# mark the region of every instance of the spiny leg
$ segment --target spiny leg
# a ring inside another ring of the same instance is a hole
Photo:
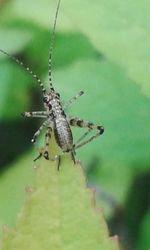
[[[47,160],[49,160],[48,148],[50,139],[51,137],[52,128],[50,127],[48,127],[45,135],[45,145],[44,154],[43,154],[43,150],[41,150],[39,154],[35,159],[34,161],[35,161],[42,157],[42,155],[44,155],[44,158]]]
[[[55,156],[58,158],[56,158],[57,164],[57,169],[59,172],[61,160],[61,156],[59,155]]]
[[[21,115],[24,117],[29,117],[27,118],[31,117],[42,118],[47,118],[48,116],[46,111],[35,111],[33,112],[23,112]]]
[[[57,165],[57,169],[59,170],[61,158],[59,155],[54,156],[56,157],[51,158],[50,159],[49,154],[48,152],[50,140],[52,131],[52,128],[49,126],[47,129],[45,136],[45,147],[44,154],[43,154],[45,159],[48,160],[56,161]]]
[[[76,145],[86,137],[92,130],[93,129],[89,129],[76,141],[75,145]]]
[[[39,136],[40,132],[42,131],[45,126],[47,126],[47,125],[49,122],[47,119],[40,127],[36,132],[33,137],[31,141],[33,143],[35,143],[37,136]]]
[[[34,162],[41,158],[43,154],[42,153],[41,151],[38,156],[34,159]]]
[[[58,172],[60,168],[61,156],[59,155],[57,155],[54,157],[49,158],[49,154],[47,159],[46,157],[46,160],[56,161]],[[39,154],[34,160],[34,162],[41,158],[43,156],[43,152],[42,149],[39,153]],[[47,158],[47,155],[46,156]]]
[[[71,157],[75,165],[76,162],[75,157],[76,153],[75,152],[75,148],[73,148],[73,150],[71,152]]]
[[[90,142],[95,139],[99,136],[103,134],[104,130],[105,129],[101,126],[98,126],[90,122],[84,121],[78,118],[69,118],[68,121],[71,126],[79,127],[84,128],[88,128],[89,130],[83,134],[84,135],[80,137],[78,141],[77,140],[77,144],[74,145],[74,149],[76,149],[83,146],[84,145]],[[89,138],[90,139],[84,140],[86,141],[81,142],[87,135],[88,135],[90,131],[94,130],[96,129],[99,131],[94,135]],[[80,141],[81,143],[79,144],[78,144]]]
[[[42,157],[43,154],[45,156],[43,157],[47,160],[49,160],[49,155],[48,151],[49,143],[51,136],[52,128],[50,127],[48,127],[45,135],[45,146],[43,151],[42,149],[39,154],[34,160],[35,161]],[[44,151],[44,154],[43,152]]]
[[[102,134],[100,133],[102,132],[97,132],[97,133],[88,139],[77,145],[75,145],[75,149],[77,149],[81,147],[95,139]]]
[[[47,129],[45,136],[45,145],[44,150],[41,150],[41,152],[39,154],[34,160],[35,161],[42,157],[43,155],[46,160],[56,161],[57,165],[57,169],[59,170],[61,158],[59,155],[54,156],[56,157],[51,157],[50,159],[48,151],[49,147],[50,140],[52,131],[52,128],[49,126]]]
[[[80,91],[77,95],[73,97],[63,105],[63,109],[67,108],[69,106],[76,100],[85,93],[82,91]]]
[[[49,155],[48,150],[51,136],[52,130],[53,129],[49,126],[47,129],[45,136],[45,147],[44,156],[46,160],[49,160]]]
[[[51,135],[51,131],[52,131],[51,127],[48,127],[45,135],[45,147],[46,151],[45,149],[44,154],[45,159],[49,160],[48,150],[49,142]],[[34,160],[35,161],[41,158],[43,154],[42,149],[39,154]]]

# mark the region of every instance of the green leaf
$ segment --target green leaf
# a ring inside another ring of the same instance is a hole
[[[31,184],[33,180],[33,168],[32,170],[33,164],[33,151],[32,154],[25,155],[19,159],[18,160],[18,161],[10,165],[4,173],[1,172],[0,177],[0,205],[1,203],[0,210],[0,228],[5,225],[12,226],[10,227],[15,226],[16,219],[17,215],[18,214],[23,202],[24,192],[25,187]],[[0,239],[1,237],[2,229],[1,231],[0,229]]]
[[[149,28],[150,16],[149,14],[150,2],[146,0],[142,1],[131,0],[125,1],[114,0],[110,1],[100,0],[95,0],[94,3],[89,0],[85,1],[75,0],[69,1],[65,0],[67,1],[63,1],[63,8],[73,21],[80,30],[91,40],[93,44],[97,49],[101,53],[110,60],[114,62],[123,68],[127,76],[135,82],[140,85],[142,90],[146,95],[150,96],[150,86],[149,82],[150,76],[150,72],[149,68],[150,62],[150,56],[148,52],[150,49],[150,35]]]
[[[29,102],[30,104],[30,97],[28,94],[28,90],[29,84],[30,84],[28,75],[25,74],[22,69],[18,69],[18,66],[13,64],[12,62],[7,61],[0,61],[0,75],[1,79],[0,84],[1,89],[0,96],[0,118],[7,119],[14,119],[20,117],[21,112],[23,112],[25,107]]]
[[[149,99],[143,96],[140,91],[138,86],[133,84],[133,82],[126,78],[121,69],[115,65],[106,61],[92,60],[79,61],[70,66],[58,71],[54,75],[54,79],[56,90],[59,89],[62,98],[66,100],[75,95],[78,91],[83,90],[85,91],[85,95],[78,100],[69,108],[67,114],[72,116],[79,117],[82,119],[91,121],[98,125],[103,125],[105,129],[105,133],[96,140],[85,146],[79,149],[79,158],[83,159],[89,162],[92,156],[99,157],[104,162],[115,162],[119,165],[130,165],[136,162],[140,163],[148,163],[149,161],[150,143],[149,145],[150,138],[149,134],[150,120],[150,108],[149,110],[150,103]],[[85,129],[78,128],[76,132],[84,133]]]
[[[149,80],[150,76],[149,69],[150,57],[148,52],[150,48],[150,40],[148,22],[149,24],[150,19],[148,10],[150,6],[149,2],[145,0],[141,2],[136,0],[132,1],[131,0],[124,2],[116,0],[107,2],[104,0],[95,0],[94,3],[89,0],[82,2],[78,0],[71,0],[73,1],[64,0],[61,4],[58,23],[57,30],[66,30],[81,31],[87,36],[98,51],[111,61],[115,62],[118,65],[124,70],[126,75],[135,82],[140,85],[142,90],[146,95],[150,96]],[[44,5],[42,0],[26,2],[17,0],[14,0],[6,9],[6,13],[10,7],[11,18],[18,18],[30,21],[44,27],[48,28],[53,26],[54,15],[56,10],[56,1],[45,1]],[[28,6],[29,6],[32,11],[28,11]],[[113,13],[115,8],[115,14]]]
[[[5,50],[11,54],[20,52],[20,51],[24,49],[24,48],[31,40],[33,36],[32,32],[24,28],[25,29],[13,28],[14,27],[9,28],[5,28],[5,29],[1,27],[0,30],[0,48],[4,50]],[[0,53],[0,58],[5,57],[6,57],[5,55],[1,54]]]
[[[69,33],[62,32],[64,33],[57,33],[56,39],[55,42],[55,48],[53,52],[52,74],[56,68],[63,68],[67,66],[80,59],[84,59],[84,60],[95,57],[95,51],[91,44],[85,36],[80,33],[71,32]],[[28,60],[31,64],[32,65],[36,65],[36,72],[38,69],[38,74],[42,71],[48,75],[48,65],[49,43],[49,31],[40,29],[39,28],[34,39],[27,48],[25,52]],[[40,61],[39,58],[39,54],[40,56]],[[47,78],[46,81],[47,83]]]
[[[53,27],[54,17],[56,10],[56,6],[57,2],[53,0],[45,0],[43,5],[43,0],[23,1],[18,0],[14,0],[5,7],[2,13],[3,18],[3,22],[8,22],[8,20],[17,19],[23,20],[25,21],[29,21],[41,27],[51,28]],[[61,24],[57,29],[63,29],[62,28],[66,30],[74,30],[73,26],[69,19],[65,14],[65,17],[61,11],[59,14],[59,20],[63,20],[64,21],[59,23]],[[30,5],[30,10],[32,10],[33,11],[29,11],[29,7]]]
[[[95,47],[105,56],[110,60],[121,66],[130,78],[141,86],[142,90],[146,95],[150,96],[149,80],[150,76],[148,65],[150,64],[150,57],[148,53],[150,41],[148,22],[149,24],[150,19],[148,10],[150,6],[148,1],[128,1],[124,2],[116,0],[109,2],[102,0],[95,0],[94,3],[89,0],[83,2],[75,0],[70,1],[64,0],[59,13],[59,21],[58,29],[63,27],[70,26],[71,29],[82,31],[92,42]],[[29,7],[25,2],[16,0],[13,3],[12,11],[22,18],[33,21],[48,27],[53,25],[53,21],[49,22],[49,17],[53,17],[55,12],[56,7],[54,1],[46,1],[44,5],[41,0],[29,2],[32,13],[25,9]],[[74,25],[71,24],[70,20],[66,20],[68,16],[72,20]],[[134,10],[136,5],[136,11]],[[40,9],[40,15],[38,14]]]
[[[0,52],[0,86],[1,90],[0,95],[0,118],[9,119],[13,119],[17,117],[20,113],[24,111],[24,107],[29,103],[30,98],[28,94],[29,82],[29,77],[27,73],[23,72],[23,69],[16,64],[9,58],[7,56]],[[28,44],[33,36],[32,32],[24,29],[12,28],[0,29],[0,49],[6,51],[10,54],[19,53]]]
[[[79,164],[74,165],[68,156],[62,157],[60,172],[56,169],[56,164],[48,161],[42,158],[38,163],[37,166],[35,183],[33,187],[28,189],[23,209],[19,217],[15,228],[13,231],[8,229],[4,230],[4,235],[1,250],[18,249],[22,250],[28,248],[37,249],[56,249],[54,250],[63,249],[94,249],[118,249],[116,238],[112,240],[108,236],[108,231],[103,217],[102,212],[98,211],[93,207],[91,198],[92,194],[92,191],[86,188],[85,179],[82,168]]]

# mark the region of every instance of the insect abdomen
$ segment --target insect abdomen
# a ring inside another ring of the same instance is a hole
[[[63,152],[67,152],[71,151],[73,144],[73,138],[71,130],[68,123],[65,118],[61,117],[62,118],[58,118],[55,120],[54,127],[54,133],[56,141],[58,145],[63,151]]]

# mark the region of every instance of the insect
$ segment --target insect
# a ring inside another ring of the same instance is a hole
[[[62,105],[59,93],[56,92],[52,82],[52,57],[56,26],[57,18],[60,5],[60,0],[59,0],[57,6],[54,23],[51,42],[50,47],[48,63],[49,88],[48,92],[45,88],[43,83],[39,77],[32,71],[30,67],[28,67],[21,61],[3,50],[0,49],[0,53],[1,52],[9,57],[18,64],[22,66],[37,82],[40,86],[42,91],[43,98],[43,102],[45,110],[43,111],[24,112],[22,115],[25,117],[30,117],[41,118],[45,119],[43,123],[39,129],[35,133],[31,142],[35,143],[36,139],[42,130],[46,128],[44,148],[43,152],[41,152],[35,160],[39,159],[42,155],[47,160],[52,160],[49,156],[49,147],[52,131],[54,132],[55,139],[57,144],[61,149],[63,153],[71,153],[73,160],[75,164],[75,150],[90,142],[95,139],[99,136],[103,134],[104,130],[103,126],[98,126],[90,122],[82,120],[82,119],[74,117],[70,117],[66,116],[64,109],[69,106],[85,92],[81,91],[67,102],[63,105]],[[73,141],[73,137],[71,129],[71,126],[82,128],[86,128],[87,130],[78,140],[75,144]],[[85,139],[92,130],[98,130],[95,134],[87,139]],[[58,160],[58,169],[59,167],[60,157],[59,155],[54,158]]]

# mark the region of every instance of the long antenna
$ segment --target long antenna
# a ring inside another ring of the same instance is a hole
[[[50,49],[49,56],[48,67],[49,67],[48,69],[49,79],[50,88],[53,92],[54,88],[52,82],[52,56],[54,44],[55,34],[56,25],[58,13],[60,5],[60,1],[62,0],[59,0],[58,2],[55,16],[53,29],[52,34]]]
[[[42,82],[38,76],[34,73],[33,72],[32,70],[21,61],[8,53],[1,49],[0,48],[0,52],[6,55],[11,59],[18,64],[22,66],[25,71],[29,72],[29,74],[34,78],[32,79],[36,79],[42,90],[43,94],[43,96],[46,92],[46,91]]]

